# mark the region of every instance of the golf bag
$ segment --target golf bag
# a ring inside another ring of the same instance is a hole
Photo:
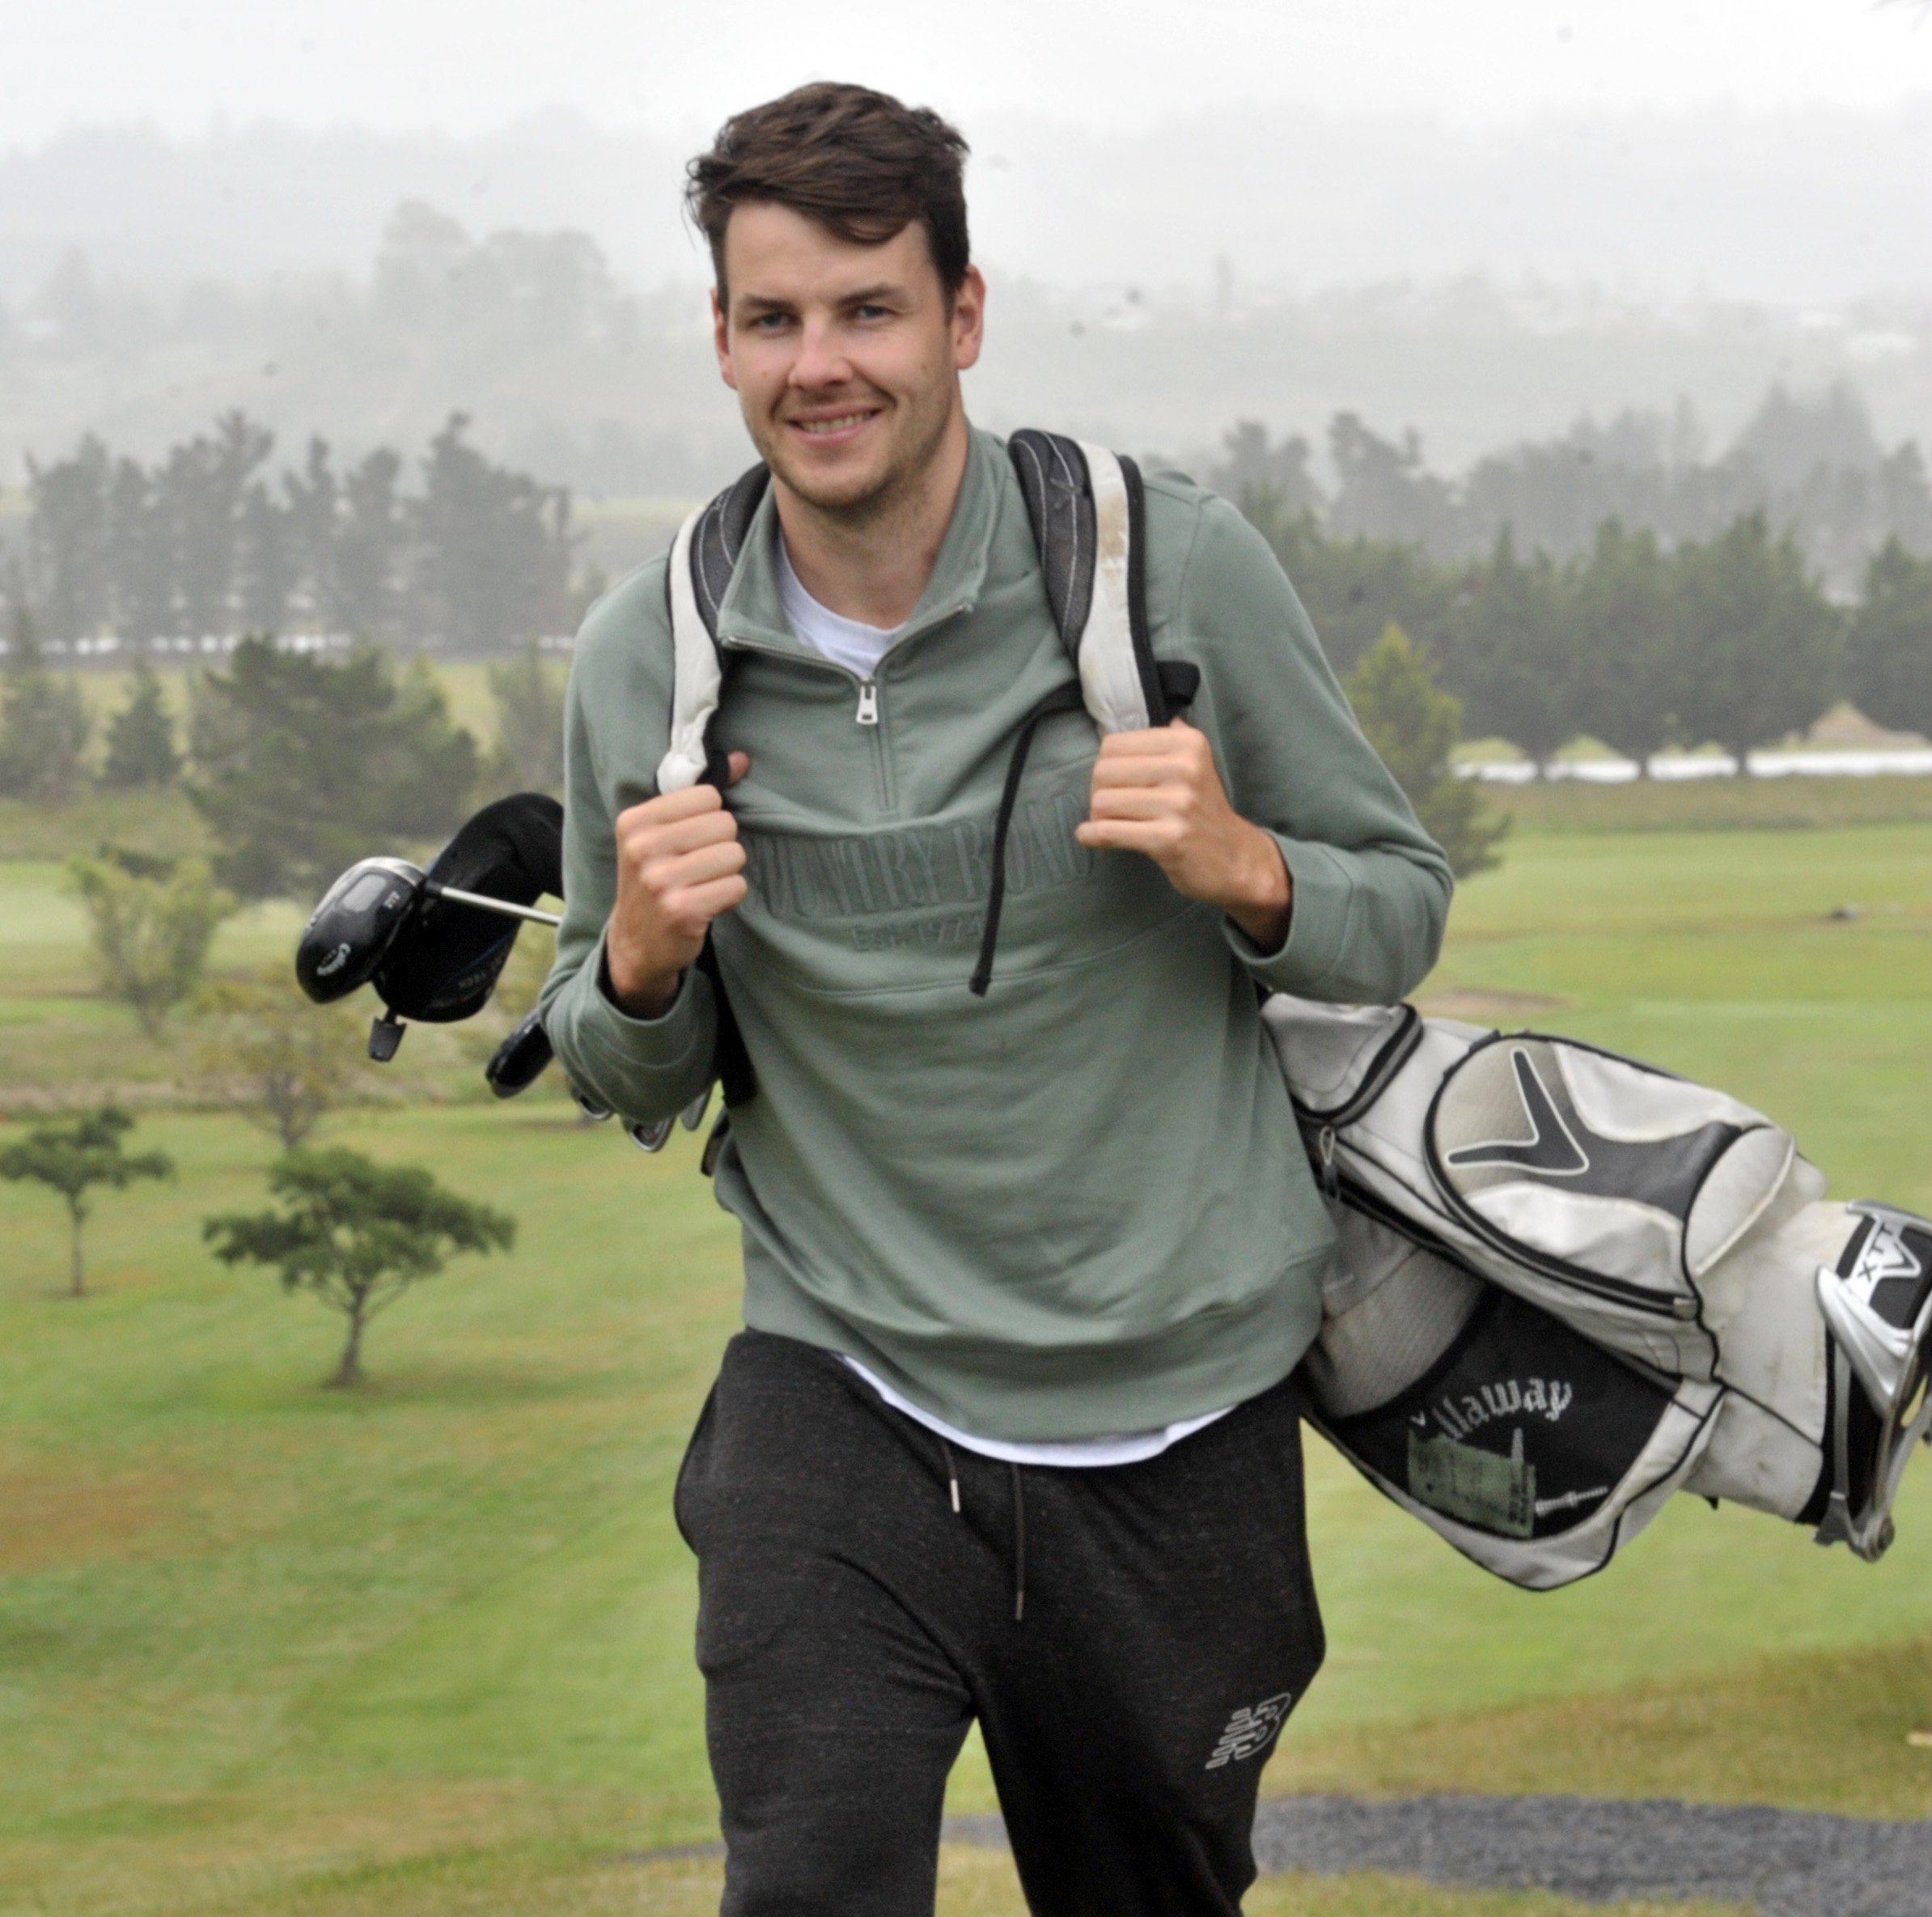
[[[1538,1033],[1501,1034],[1399,1008],[1341,1008],[1274,995],[1263,1011],[1339,1234],[1320,1336],[1306,1364],[1319,1427],[1380,1489],[1489,1570],[1529,1588],[1552,1588],[1597,1570],[1680,1489],[1803,1522],[1871,1559],[1891,1542],[1890,1505],[1911,1447],[1932,1423],[1919,1351],[1932,1325],[1932,1224],[1880,1205],[1827,1202],[1823,1179],[1778,1126],[1735,1100],[1596,1047]]]

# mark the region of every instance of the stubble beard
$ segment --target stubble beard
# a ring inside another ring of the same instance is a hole
[[[917,497],[922,480],[935,463],[946,435],[951,413],[951,391],[945,387],[915,405],[902,398],[896,409],[903,435],[875,477],[854,493],[818,481],[806,465],[802,472],[794,466],[784,426],[771,422],[752,433],[753,442],[773,473],[804,506],[845,532],[872,528],[891,520]]]

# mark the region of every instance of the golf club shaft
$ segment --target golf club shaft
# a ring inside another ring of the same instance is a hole
[[[451,887],[430,880],[426,887],[431,895],[504,915],[556,927],[561,923],[560,916],[536,909]]]

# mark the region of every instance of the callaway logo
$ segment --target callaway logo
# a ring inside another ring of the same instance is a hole
[[[1253,1707],[1238,1709],[1231,1718],[1205,1768],[1211,1770],[1256,1756],[1273,1742],[1294,1703],[1293,1693],[1283,1691]]]
[[[350,945],[345,942],[339,944],[327,959],[318,964],[316,969],[318,978],[328,978],[341,969],[350,956]]]
[[[1559,1422],[1574,1399],[1574,1386],[1567,1381],[1532,1377],[1526,1380],[1511,1379],[1479,1386],[1477,1391],[1456,1397],[1445,1394],[1425,1410],[1411,1414],[1410,1423],[1426,1430],[1431,1418],[1446,1436],[1458,1440],[1493,1421],[1536,1414],[1552,1423]]]
[[[1491,1141],[1463,1147],[1447,1154],[1448,1164],[1460,1168],[1514,1167],[1532,1170],[1549,1177],[1569,1177],[1588,1171],[1590,1160],[1558,1113],[1526,1050],[1514,1049],[1510,1057],[1532,1134],[1527,1142]]]
[[[1871,1287],[1892,1279],[1916,1279],[1923,1274],[1924,1266],[1896,1228],[1883,1221],[1875,1224],[1861,1250],[1850,1277],[1850,1282]]]

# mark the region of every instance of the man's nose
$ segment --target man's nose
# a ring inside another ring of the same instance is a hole
[[[801,329],[799,350],[790,371],[790,383],[795,387],[817,388],[843,384],[851,377],[851,369],[836,325],[829,320],[808,320]]]

